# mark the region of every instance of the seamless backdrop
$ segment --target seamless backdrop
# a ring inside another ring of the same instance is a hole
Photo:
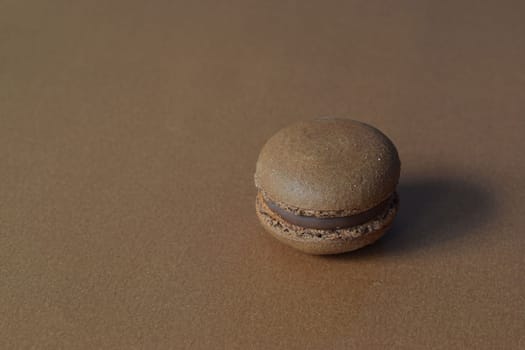
[[[245,349],[431,349],[525,349],[524,204],[525,96],[525,3],[521,1],[83,1],[4,1],[0,1],[0,347],[50,349],[102,348]],[[283,246],[264,232],[255,217],[253,174],[259,149],[274,132],[293,121],[333,114],[361,120],[381,128],[397,145],[402,161],[401,212],[392,231],[375,245],[351,254],[334,257],[310,257]]]

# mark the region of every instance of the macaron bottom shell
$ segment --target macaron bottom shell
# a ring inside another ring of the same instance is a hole
[[[297,226],[288,222],[271,210],[265,202],[261,193],[258,193],[256,200],[256,212],[259,219],[264,228],[273,236],[283,243],[308,254],[317,255],[322,255],[337,254],[352,251],[373,243],[385,234],[391,226],[399,208],[399,200],[397,194],[394,195],[391,204],[381,213],[371,220],[362,224],[356,226],[345,228],[326,230],[313,229]]]

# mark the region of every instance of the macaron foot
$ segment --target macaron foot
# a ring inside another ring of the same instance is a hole
[[[394,194],[391,203],[385,209],[385,210],[372,219],[362,224],[351,227],[345,228],[325,230],[300,227],[288,222],[271,210],[264,200],[262,194],[258,193],[256,200],[256,213],[263,227],[273,236],[283,243],[308,254],[317,255],[323,255],[336,254],[348,252],[361,248],[375,242],[385,234],[391,226],[398,210],[399,204],[398,194]]]

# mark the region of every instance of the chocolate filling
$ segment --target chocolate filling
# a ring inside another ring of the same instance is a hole
[[[390,204],[392,196],[379,205],[368,210],[354,215],[341,217],[323,218],[308,216],[297,215],[281,208],[276,204],[269,200],[265,200],[265,202],[270,209],[288,222],[305,228],[322,229],[334,229],[345,228],[359,225],[372,219],[387,209]]]

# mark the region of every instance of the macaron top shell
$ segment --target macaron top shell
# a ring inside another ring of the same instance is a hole
[[[298,122],[281,130],[268,140],[261,151],[256,165],[255,184],[265,197],[284,208],[301,215],[317,215],[322,214],[334,216],[352,215],[368,210],[382,203],[394,193],[400,174],[400,161],[394,144],[381,132],[372,126],[349,119],[335,118],[321,118],[313,120]]]

